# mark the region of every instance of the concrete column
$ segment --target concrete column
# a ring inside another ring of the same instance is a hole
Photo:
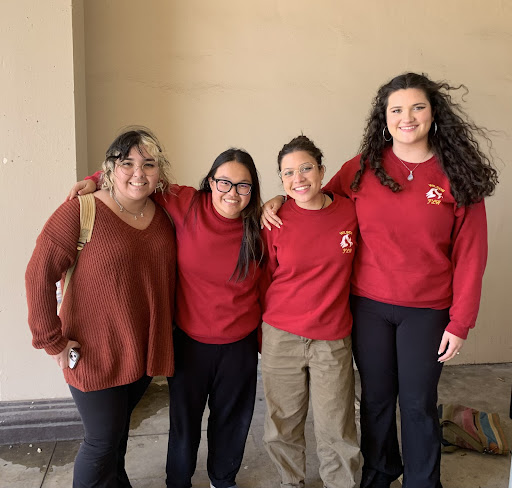
[[[62,203],[70,186],[77,179],[77,160],[86,165],[85,100],[84,90],[83,3],[66,0],[18,0],[3,2],[0,20],[0,178],[2,185],[0,196],[0,227],[1,231],[0,266],[0,401],[63,397],[70,395],[58,366],[44,352],[33,349],[28,325],[24,283],[25,268],[34,247],[36,238],[50,214]]]

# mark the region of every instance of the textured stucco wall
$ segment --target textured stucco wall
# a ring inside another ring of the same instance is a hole
[[[3,189],[0,195],[0,226],[1,232],[0,263],[0,401],[70,395],[54,363],[43,352],[32,349],[28,327],[24,283],[25,268],[35,244],[35,240],[47,218],[64,199],[66,189],[76,178],[76,155],[77,139],[75,135],[74,85],[71,2],[62,0],[42,2],[34,0],[22,0],[14,2],[3,2],[0,20],[0,177]],[[82,147],[86,145],[82,137]]]

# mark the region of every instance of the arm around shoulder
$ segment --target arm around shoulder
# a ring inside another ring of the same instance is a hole
[[[332,192],[342,196],[351,197],[352,194],[351,185],[354,179],[355,174],[360,168],[360,154],[354,158],[344,163],[340,169],[323,188],[324,190]]]

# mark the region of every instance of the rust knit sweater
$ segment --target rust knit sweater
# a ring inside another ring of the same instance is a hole
[[[37,240],[36,247],[26,270],[26,287],[29,313],[28,320],[33,336],[33,347],[44,348],[48,354],[55,355],[62,351],[70,339],[81,343],[81,357],[76,369],[64,369],[66,382],[82,391],[93,391],[134,382],[145,374],[171,376],[174,368],[172,341],[172,327],[175,281],[176,246],[172,225],[162,209],[157,206],[153,220],[146,230],[135,229],[121,220],[101,201],[96,198],[96,218],[91,242],[87,243],[82,252],[68,288],[59,317],[56,313],[55,285],[74,261],[77,253],[76,244],[80,227],[78,198],[61,205],[47,222]]]

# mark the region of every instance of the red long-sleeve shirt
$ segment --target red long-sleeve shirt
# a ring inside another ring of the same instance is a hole
[[[359,156],[347,162],[325,187],[331,191],[348,195],[355,203],[360,235],[358,252],[355,259],[352,280],[352,293],[382,302],[411,307],[441,309],[450,307],[450,322],[446,330],[465,340],[470,328],[474,327],[479,308],[482,280],[487,258],[487,231],[484,201],[470,206],[458,207],[451,192],[448,178],[442,171],[435,157],[419,165],[414,171],[412,182],[405,179],[409,174],[389,148],[384,154],[383,166],[388,174],[404,188],[396,194],[382,184],[368,168],[363,174],[358,192],[354,192],[349,188],[355,173],[359,168]]]
[[[266,244],[267,256],[265,280],[269,285],[265,295],[263,320],[272,326],[300,336],[318,340],[334,340],[346,337],[351,333],[352,319],[348,302],[352,264],[356,252],[357,222],[353,203],[348,198],[333,195],[333,203],[325,209],[313,211],[300,208],[293,200],[286,201],[279,214],[285,224],[281,228],[265,229],[263,235]]]
[[[259,298],[259,281],[261,270],[252,265],[245,280],[237,282],[235,277],[231,278],[237,262],[243,234],[242,218],[229,219],[222,216],[213,208],[211,193],[202,193],[190,187],[173,185],[167,194],[157,194],[155,200],[167,210],[175,222],[178,247],[177,258],[178,279],[176,289],[176,304],[175,323],[188,335],[199,342],[218,344],[235,342],[247,336],[261,324],[261,308]],[[191,202],[196,194],[198,199],[191,209]]]

